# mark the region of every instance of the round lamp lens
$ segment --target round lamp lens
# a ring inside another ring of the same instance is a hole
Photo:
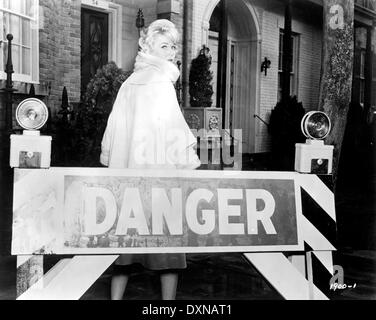
[[[302,120],[302,132],[307,138],[320,140],[326,138],[330,132],[331,128],[331,123],[329,117],[325,113],[318,111],[311,111],[304,116]]]
[[[22,101],[18,106],[16,110],[16,119],[19,125],[23,128],[27,130],[37,130],[41,128],[46,122],[48,118],[48,110],[45,104],[41,100],[34,98],[29,98]]]

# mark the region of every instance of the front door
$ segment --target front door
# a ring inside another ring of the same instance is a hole
[[[252,153],[254,149],[254,141],[253,137],[254,131],[254,125],[252,105],[251,100],[252,96],[251,75],[251,41],[239,41],[229,40],[228,45],[227,80],[226,78],[227,86],[225,116],[225,128],[230,130],[230,132],[235,129],[242,129],[242,143],[243,153]]]
[[[109,31],[108,14],[87,9],[82,8],[81,13],[81,86],[81,96],[85,93],[87,84],[94,76],[99,68],[108,63],[108,47]]]

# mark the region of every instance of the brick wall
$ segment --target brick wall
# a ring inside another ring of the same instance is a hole
[[[65,0],[40,0],[40,5],[43,9],[41,13],[43,14],[43,24],[39,34],[40,40],[40,83],[46,87],[50,86],[50,90],[47,89],[47,103],[51,110],[53,117],[60,108],[63,86],[67,87],[70,102],[77,102],[80,98],[80,77],[81,35],[81,0],[73,0],[69,1]]]
[[[121,67],[125,70],[132,70],[134,65],[134,61],[137,54],[139,37],[138,30],[135,26],[138,9],[142,9],[146,27],[156,19],[167,19],[173,22],[176,26],[181,35],[181,40],[179,46],[179,51],[177,55],[178,60],[182,61],[183,35],[184,0],[173,0],[178,2],[179,9],[178,12],[158,12],[158,0],[116,0],[115,2],[122,5],[123,18],[122,21],[122,63]]]
[[[139,34],[135,24],[137,15],[138,9],[142,9],[144,16],[145,24],[146,28],[152,22],[157,19],[167,19],[171,21],[175,24],[181,35],[181,40],[177,57],[178,60],[182,61],[183,28],[184,4],[184,0],[174,0],[178,2],[179,8],[178,12],[158,12],[158,0],[116,0],[115,2],[122,5],[123,10],[122,31],[122,68],[126,70],[133,70],[134,60],[137,54]]]
[[[298,34],[299,40],[298,75],[298,85],[297,92],[298,100],[302,102],[306,111],[317,109],[318,105],[319,87],[321,63],[322,43],[322,24],[321,17],[311,17],[307,11],[294,8],[293,11],[292,31]],[[275,4],[272,9],[264,8],[260,7],[258,12],[262,14],[262,42],[261,57],[268,57],[272,62],[271,68],[268,71],[267,77],[261,76],[260,107],[260,116],[268,121],[272,110],[277,102],[278,81],[279,31],[284,28],[284,6]],[[256,136],[256,148],[257,152],[264,152],[269,150],[270,144],[270,138],[267,132],[267,127],[260,124]]]
[[[203,44],[202,33],[202,23],[205,13],[212,8],[214,9],[213,4],[213,0],[193,0],[193,17],[192,30],[193,28],[192,35],[192,54],[193,56],[197,56],[199,52],[200,49],[204,43]]]
[[[116,0],[115,3],[122,5],[122,61],[121,66],[124,70],[133,71],[135,56],[136,58],[138,47],[138,41],[139,37],[138,30],[136,27],[136,21],[138,9],[142,9],[144,17],[145,22],[145,26],[147,26],[157,18],[157,14],[156,10],[157,6],[157,0]]]
[[[266,121],[269,121],[270,112],[277,102],[278,80],[278,61],[279,37],[278,16],[274,13],[263,9],[262,14],[262,23],[261,27],[262,33],[261,54],[262,60],[265,56],[272,62],[269,70],[268,68],[267,76],[261,73],[260,81],[260,97],[259,116]],[[263,152],[268,150],[270,143],[266,125],[258,121],[257,124],[258,129],[256,135],[256,152]]]
[[[177,60],[183,61],[182,60],[183,36],[183,26],[184,20],[183,22],[184,12],[184,4],[183,0],[168,0],[170,1],[163,0],[158,2],[168,2],[173,1],[176,3],[177,9],[175,12],[170,12],[160,11],[159,12],[157,7],[157,18],[160,19],[167,19],[174,23],[176,27],[180,34],[180,41],[178,45],[179,46],[179,50],[177,54]]]
[[[179,50],[177,54],[177,59],[182,63],[181,70],[182,98],[184,107],[189,106],[189,92],[188,94],[189,86],[188,82],[189,80],[189,68],[192,58],[192,51],[190,50],[192,43],[192,30],[190,27],[185,31],[184,24],[184,20],[188,15],[188,26],[192,26],[193,18],[192,12],[193,12],[193,0],[171,0],[175,3],[177,11],[173,12],[160,12],[157,6],[157,18],[162,19],[167,19],[173,22],[176,26],[181,36],[179,46]],[[184,57],[184,37],[186,37],[186,41],[188,48],[186,53],[186,57]],[[161,4],[166,3],[166,0],[160,0],[159,3]],[[185,10],[189,10],[187,16]],[[188,4],[185,7],[185,2]]]

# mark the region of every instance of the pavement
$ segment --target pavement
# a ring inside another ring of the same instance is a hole
[[[187,260],[188,268],[182,271],[180,275],[176,300],[283,300],[282,296],[273,288],[241,254],[233,253],[231,254],[187,254]],[[376,252],[372,250],[354,250],[346,249],[334,253],[335,263],[344,267],[345,283],[355,287],[331,292],[330,300],[376,300]],[[158,274],[151,271],[145,271],[134,274],[130,279],[124,296],[124,300],[160,300],[160,286]],[[0,300],[16,300],[16,257],[0,257]],[[111,266],[92,286],[83,296],[80,300],[109,300],[110,294]],[[45,262],[46,270],[56,262],[58,258],[45,256]]]

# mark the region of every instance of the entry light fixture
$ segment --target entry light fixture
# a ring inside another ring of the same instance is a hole
[[[302,117],[301,126],[302,133],[307,137],[306,143],[296,143],[295,162],[295,171],[304,173],[325,174],[331,174],[332,172],[333,146],[329,145],[325,145],[323,140],[328,136],[331,130],[331,122],[328,116],[324,112],[318,111],[310,111]]]
[[[266,77],[267,74],[267,69],[269,69],[271,64],[271,61],[266,57],[265,56],[264,60],[261,65],[261,72],[264,72]]]
[[[144,17],[142,9],[139,8],[138,11],[136,21],[136,27],[137,27],[139,31],[139,33],[142,28],[144,28],[145,24],[145,22]]]

